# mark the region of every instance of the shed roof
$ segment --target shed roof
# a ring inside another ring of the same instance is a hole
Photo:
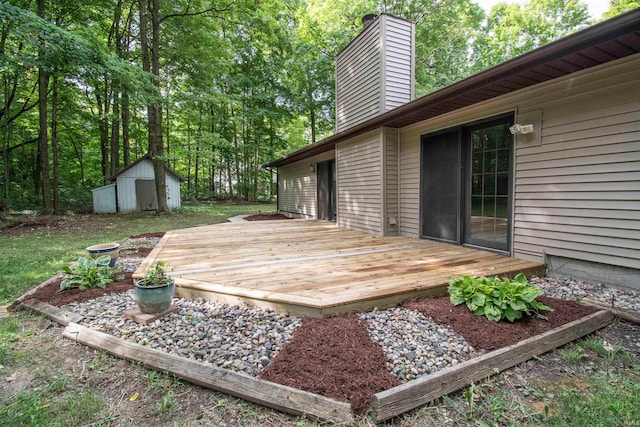
[[[133,168],[145,160],[152,160],[150,154],[147,154],[120,170],[115,174],[109,177],[107,181],[111,182],[115,181],[118,176],[129,170]],[[165,164],[165,170],[176,177],[180,182],[184,182],[187,180],[171,168]]]
[[[587,28],[452,84],[352,127],[266,164],[263,167],[280,167],[333,149],[337,143],[383,126],[398,128],[409,125],[522,89],[612,61],[640,52],[640,7],[631,11]]]

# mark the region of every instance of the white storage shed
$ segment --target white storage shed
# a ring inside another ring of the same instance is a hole
[[[94,212],[101,213],[121,212],[122,213],[157,209],[157,198],[155,190],[155,181],[152,161],[147,155],[126,167],[110,178],[113,183],[92,190],[93,194]],[[180,183],[186,180],[170,168],[166,166],[166,189],[167,205],[169,209],[179,208],[181,204]]]

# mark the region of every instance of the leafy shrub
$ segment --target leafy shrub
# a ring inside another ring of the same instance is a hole
[[[105,288],[107,284],[111,283],[116,279],[121,280],[125,275],[119,275],[117,269],[108,267],[111,259],[108,255],[103,255],[96,259],[84,257],[80,257],[77,262],[76,266],[72,267],[66,266],[63,269],[65,273],[72,276],[61,281],[60,289],[64,290],[72,288],[78,288],[82,290],[98,287]]]
[[[541,310],[553,311],[554,310],[535,299],[543,294],[543,291],[536,287],[529,285],[524,274],[520,273],[512,281],[507,278],[501,279],[496,276],[492,277],[481,277],[461,276],[450,281],[448,290],[452,304],[457,305],[465,303],[469,309],[477,315],[484,315],[488,319],[496,322],[505,318],[511,322],[521,318],[525,315],[533,315],[539,318],[548,319],[538,312]]]

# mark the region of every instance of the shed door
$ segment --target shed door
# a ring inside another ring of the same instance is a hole
[[[137,179],[135,182],[136,194],[137,206],[138,210],[142,211],[149,210],[157,210],[158,205],[156,192],[155,185],[155,181],[152,179],[148,180],[142,179]]]

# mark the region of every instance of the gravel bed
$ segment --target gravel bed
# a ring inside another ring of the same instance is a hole
[[[539,287],[544,291],[546,296],[567,300],[573,300],[579,302],[584,299],[589,299],[605,303],[613,307],[632,311],[640,314],[640,291],[636,291],[629,289],[622,289],[613,287],[598,283],[591,283],[566,277],[560,278],[534,278],[529,281],[530,284]]]
[[[301,324],[301,319],[276,313],[271,310],[253,309],[243,306],[232,306],[220,305],[199,299],[193,300],[174,298],[172,304],[179,308],[178,312],[166,316],[148,325],[142,325],[124,318],[124,311],[138,307],[133,297],[133,290],[122,294],[112,294],[88,302],[68,304],[65,308],[84,317],[80,324],[158,350],[252,375],[257,374],[278,352],[291,339],[294,329]]]
[[[435,322],[418,312],[403,308],[390,309],[359,314],[359,318],[367,322],[369,333],[373,341],[381,346],[387,357],[387,365],[391,372],[401,381],[409,381],[421,376],[426,375],[475,357],[476,353],[471,346],[467,344],[463,337]]]

